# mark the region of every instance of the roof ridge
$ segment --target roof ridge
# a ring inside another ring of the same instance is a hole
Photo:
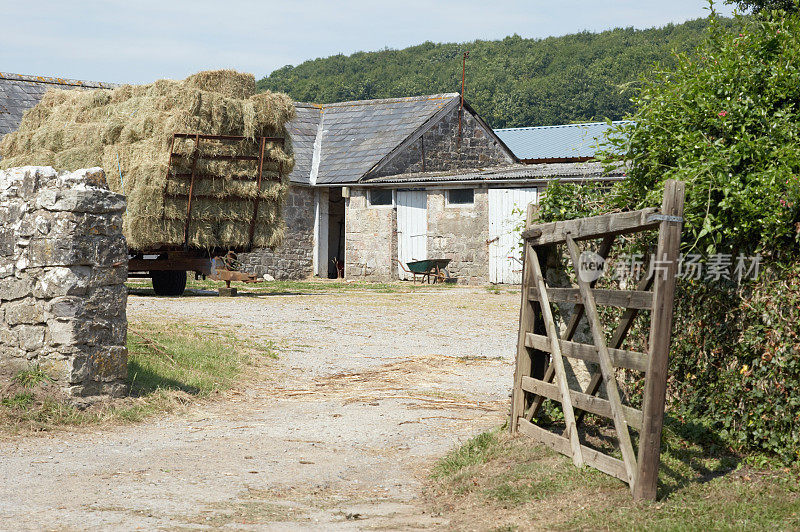
[[[38,83],[57,85],[63,85],[89,87],[96,88],[117,88],[119,84],[81,80],[77,80],[66,78],[56,78],[40,76],[26,75],[4,72],[0,72],[0,79]]]
[[[321,109],[323,105],[310,102],[303,102],[295,101],[293,103],[295,107],[310,108],[317,109]]]
[[[363,105],[371,105],[387,103],[394,103],[414,101],[427,101],[440,99],[447,100],[460,96],[460,93],[443,93],[439,94],[426,95],[401,97],[374,99],[356,100],[323,104],[309,104],[323,108],[330,107],[341,107]]]
[[[605,125],[609,123],[602,121],[598,121],[596,122],[587,122],[571,124],[562,124],[542,126],[530,126],[506,128],[497,128],[493,131],[516,131],[535,130],[555,128],[580,127],[582,126]],[[617,124],[632,122],[632,120],[618,120],[610,122],[612,125]]]

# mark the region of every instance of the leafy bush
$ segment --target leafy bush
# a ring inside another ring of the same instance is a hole
[[[620,125],[618,133],[610,138],[606,162],[616,160],[614,150],[623,150],[628,167],[628,179],[618,186],[608,201],[619,208],[659,205],[664,180],[674,178],[686,182],[685,238],[689,238],[690,246],[708,255],[718,252],[749,253],[796,249],[800,217],[800,67],[796,59],[800,54],[800,17],[775,12],[761,17],[742,19],[742,33],[732,34],[723,30],[712,15],[707,42],[693,54],[678,54],[675,68],[657,70],[634,99],[636,110],[631,123]]]
[[[538,217],[541,221],[546,222],[571,219],[608,213],[613,211],[615,207],[608,203],[603,188],[594,184],[564,184],[556,180],[548,186],[540,201]]]
[[[624,153],[628,178],[606,191],[595,185],[555,185],[549,188],[540,208],[544,220],[566,219],[612,211],[660,205],[665,179],[673,178],[686,182],[686,201],[682,252],[746,254],[763,253],[765,265],[758,280],[743,283],[679,280],[676,298],[668,399],[672,414],[701,423],[732,448],[774,453],[786,462],[800,461],[800,296],[800,266],[797,261],[800,224],[800,69],[800,15],[772,12],[742,21],[743,32],[731,36],[711,21],[707,42],[694,54],[679,54],[675,68],[655,71],[635,99],[633,122],[621,128],[628,141],[610,140],[604,162],[619,165],[618,153]],[[641,346],[646,340],[643,327],[632,330],[630,341]],[[647,240],[627,244],[650,244]]]
[[[673,413],[696,420],[715,430],[721,439],[737,450],[755,450],[777,454],[786,462],[800,461],[800,346],[797,323],[800,318],[800,265],[774,266],[756,283],[742,291],[733,287],[686,281],[679,282],[671,356],[670,379],[671,408]]]

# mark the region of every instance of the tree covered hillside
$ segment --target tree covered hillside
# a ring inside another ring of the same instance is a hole
[[[322,103],[360,99],[407,96],[460,91],[462,51],[471,52],[467,64],[467,99],[493,127],[543,125],[620,118],[632,109],[629,98],[639,76],[656,62],[673,63],[672,51],[689,51],[702,42],[708,20],[698,19],[684,23],[643,30],[622,28],[596,33],[587,32],[543,39],[525,39],[516,35],[497,41],[476,41],[468,43],[427,43],[399,50],[388,49],[376,52],[359,52],[349,56],[339,55],[307,61],[295,67],[286,65],[258,82],[259,89],[286,92],[295,100]],[[735,22],[730,19],[722,19],[723,24],[731,28]]]

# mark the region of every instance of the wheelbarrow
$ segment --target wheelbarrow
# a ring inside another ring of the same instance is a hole
[[[455,278],[451,277],[446,268],[452,259],[428,259],[408,262],[405,266],[401,261],[396,259],[402,270],[412,275],[413,282],[415,283],[418,276],[429,283],[446,282],[454,282]]]

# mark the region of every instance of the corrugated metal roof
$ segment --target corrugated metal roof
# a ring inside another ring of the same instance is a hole
[[[610,171],[605,171],[602,164],[598,162],[571,162],[561,163],[516,164],[469,170],[459,170],[405,174],[375,178],[362,182],[366,185],[416,183],[466,182],[475,181],[535,180],[572,179],[591,179],[620,178],[624,176],[625,168],[621,165]]]
[[[511,150],[517,158],[522,160],[587,158],[594,157],[597,151],[597,145],[603,134],[614,125],[625,123],[625,121],[615,121],[610,124],[603,122],[548,126],[495,129],[496,133]]]
[[[18,128],[24,111],[38,104],[47,90],[54,87],[64,89],[83,88],[87,89],[106,88],[113,88],[117,85],[106,83],[37,76],[30,76],[0,72],[0,137]]]

